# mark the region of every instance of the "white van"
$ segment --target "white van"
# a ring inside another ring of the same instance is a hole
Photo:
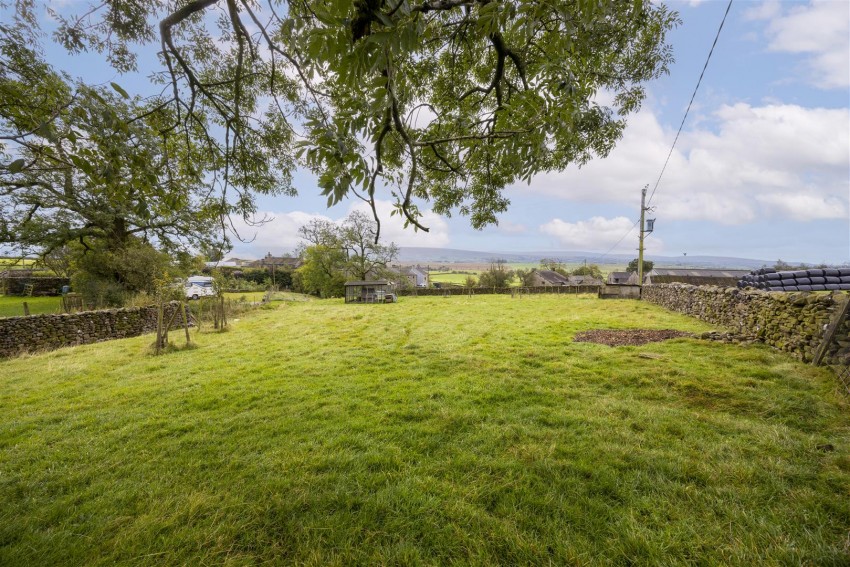
[[[202,276],[190,276],[186,281],[184,285],[185,295],[186,299],[198,299],[205,296],[214,296],[215,292],[212,277]]]

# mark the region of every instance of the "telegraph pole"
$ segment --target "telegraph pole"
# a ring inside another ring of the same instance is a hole
[[[647,185],[642,189],[640,213],[640,224],[638,256],[638,285],[642,288],[644,279],[643,276],[643,265],[645,226],[645,213],[646,209],[645,205],[645,201],[648,185]]]

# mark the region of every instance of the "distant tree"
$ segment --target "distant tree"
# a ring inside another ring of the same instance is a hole
[[[550,270],[560,274],[564,276],[568,276],[569,272],[566,268],[565,264],[561,260],[554,258],[542,258],[540,261],[540,265],[541,269]]]
[[[572,275],[581,276],[588,276],[602,280],[604,278],[601,270],[598,265],[594,264],[590,264],[588,265],[581,266],[572,271]],[[650,266],[653,264],[649,261]],[[635,267],[637,264],[635,261]],[[645,266],[647,264],[645,261]]]
[[[479,275],[479,287],[486,287],[501,288],[508,287],[514,276],[513,271],[506,268],[507,261],[503,259],[496,259],[491,262],[490,268]]]
[[[478,283],[475,277],[471,275],[468,275],[465,280],[464,282],[464,286],[468,288],[476,287]]]
[[[534,277],[535,269],[517,269],[514,273],[519,280],[521,285],[525,287],[529,287],[534,285]]]
[[[164,273],[187,275],[187,268],[174,262],[172,257],[138,238],[133,238],[125,246],[115,249],[105,245],[80,250],[72,262],[72,286],[75,291],[82,294],[89,305],[102,306],[121,306],[131,295],[142,292],[153,295],[157,292],[156,283]]]
[[[340,225],[324,219],[314,219],[299,229],[299,234],[306,243],[300,250],[300,255],[304,264],[300,269],[300,283],[304,292],[317,294],[323,297],[332,297],[342,295],[345,279],[366,280],[388,274],[388,265],[398,256],[398,247],[392,243],[386,245],[375,241],[377,233],[377,222],[364,213],[355,210]]]
[[[78,243],[70,243],[55,248],[42,255],[39,259],[40,264],[51,271],[58,276],[65,277],[70,277],[75,256],[78,255],[81,247]]]
[[[349,255],[345,270],[352,279],[365,280],[373,276],[379,276],[388,272],[388,265],[398,257],[398,247],[393,243],[386,245],[376,241],[378,230],[376,221],[366,214],[359,211],[354,211],[345,219],[339,232],[339,240]]]
[[[346,260],[344,250],[339,247],[332,247],[324,245],[314,245],[305,248],[302,255],[303,264],[297,271],[300,277],[300,285],[303,292],[319,296],[325,298],[342,296],[344,292],[345,275],[344,268]]]
[[[638,272],[638,259],[636,258],[628,263],[626,271],[630,273],[634,273]],[[644,260],[643,265],[643,272],[645,276],[648,273],[652,270],[654,266],[654,262],[646,260]]]
[[[774,269],[778,271],[786,271],[795,269],[795,267],[788,263],[780,259],[779,258],[773,266]]]

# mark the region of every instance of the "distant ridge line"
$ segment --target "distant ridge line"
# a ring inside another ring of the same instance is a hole
[[[566,263],[579,263],[586,260],[590,262],[597,257],[597,253],[581,251],[541,251],[519,252],[479,251],[417,247],[399,247],[399,262],[406,263],[475,263],[488,262],[494,259],[503,259],[509,262],[538,262],[542,258],[553,258]],[[766,266],[772,266],[777,260],[770,260],[717,256],[675,256],[648,255],[647,259],[654,262],[660,267],[682,266],[687,267],[722,267],[732,269],[754,269]],[[605,264],[626,264],[636,256],[627,254],[612,254],[607,256]],[[796,265],[800,262],[790,262]]]

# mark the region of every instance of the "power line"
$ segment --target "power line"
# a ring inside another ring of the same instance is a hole
[[[646,201],[646,208],[648,208],[651,201],[661,180],[671,157],[697,93],[714,50],[728,15],[730,11],[733,0],[729,0],[725,12],[718,29],[712,45],[684,115],[661,171],[649,197]],[[594,258],[594,261],[598,261],[604,258],[612,252],[634,229],[640,222],[640,218],[631,227],[617,242],[602,255]]]
[[[647,207],[652,199],[669,162],[670,159],[694,100],[706,70],[731,7],[733,0],[729,0],[722,20],[719,27],[701,73],[686,110],[670,150],[657,180],[647,201]]]
[[[637,220],[631,227],[617,242],[602,255],[594,258],[592,262],[595,263],[600,260],[604,258],[609,254],[633,231],[635,227],[639,224],[640,220]]]

